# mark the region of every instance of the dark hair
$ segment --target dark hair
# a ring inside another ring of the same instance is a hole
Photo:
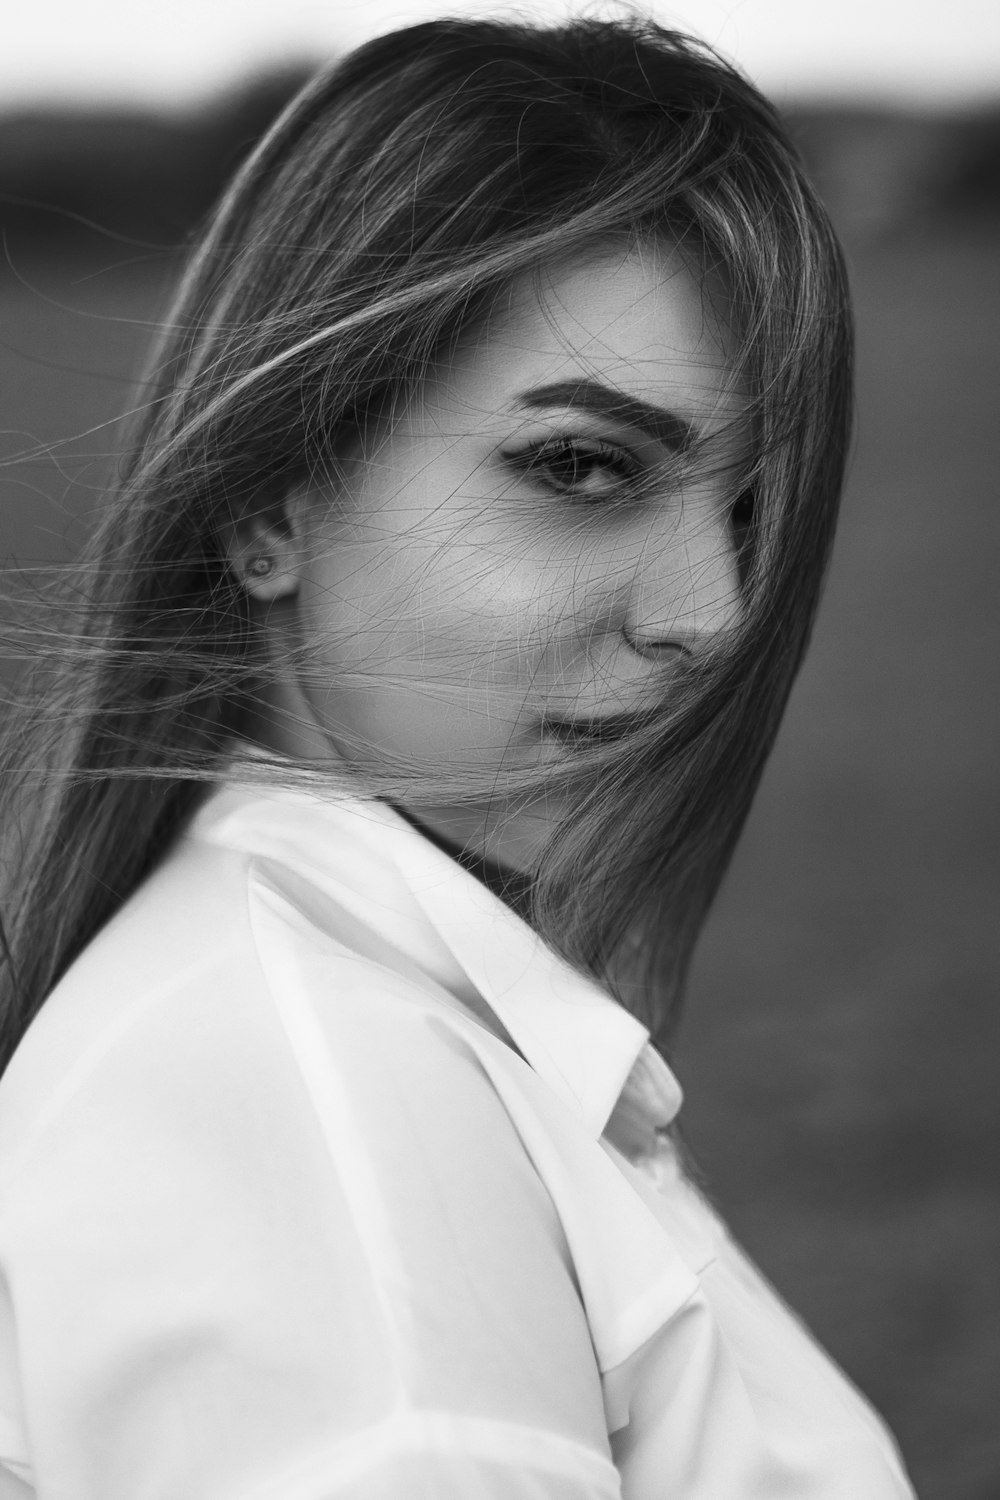
[[[377,402],[416,385],[430,361],[518,275],[615,237],[665,234],[699,265],[725,277],[750,401],[753,458],[739,485],[750,528],[743,548],[744,594],[740,626],[698,660],[661,710],[627,739],[582,757],[573,802],[533,880],[533,923],[571,962],[601,977],[662,1036],[674,1010],[694,941],[749,806],[811,628],[841,489],[850,411],[850,321],[844,273],[835,239],[775,112],[748,81],[704,45],[648,22],[579,20],[549,29],[497,21],[439,20],[380,37],[318,75],[287,108],[235,177],[192,257],[153,363],[153,386],[124,471],[74,585],[79,608],[59,647],[60,667],[30,713],[8,727],[3,754],[4,873],[1,894],[9,955],[2,979],[5,1060],[50,987],[159,858],[224,765],[229,739],[265,665],[244,592],[226,559],[224,532],[238,508],[307,474],[326,473],[338,442]]]

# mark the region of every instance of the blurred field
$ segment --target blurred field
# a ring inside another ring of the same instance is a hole
[[[749,829],[702,947],[678,1055],[690,1140],[714,1193],[752,1252],[894,1424],[923,1500],[996,1500],[1000,1492],[1000,1088],[1000,1030],[996,662],[998,655],[1000,304],[1000,233],[983,226],[890,238],[854,252],[860,347],[859,438],[843,528],[822,622]],[[0,283],[0,457],[78,435],[55,451],[0,469],[0,555],[27,562],[66,555],[99,494],[119,434],[104,424],[125,405],[160,301],[167,261],[124,247],[116,270],[17,258]]]
[[[1000,616],[1000,439],[1000,235],[984,232],[891,242],[854,256],[860,349],[858,446],[825,611],[750,825],[703,944],[679,1052],[690,1139],[731,1222],[778,1284],[894,1424],[924,1500],[996,1500],[1000,1493],[1000,802],[998,795]]]

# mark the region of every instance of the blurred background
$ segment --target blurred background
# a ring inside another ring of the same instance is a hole
[[[702,944],[675,1061],[687,1091],[687,1135],[717,1200],[757,1260],[894,1425],[923,1500],[996,1500],[1000,1493],[1000,898],[997,775],[1000,511],[1000,12],[994,0],[952,0],[945,12],[919,0],[692,0],[669,6],[647,0],[646,11],[708,38],[750,72],[781,105],[844,239],[854,280],[859,342],[858,434],[840,537],[817,637],[741,848]],[[71,557],[101,501],[147,344],[186,245],[228,174],[310,66],[377,32],[446,9],[437,4],[286,0],[88,0],[87,6],[37,2],[5,17],[0,96],[0,563],[30,568]],[[572,7],[535,2],[528,14],[557,15]],[[503,8],[457,1],[462,14]]]

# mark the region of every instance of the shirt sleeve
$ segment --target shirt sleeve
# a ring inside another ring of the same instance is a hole
[[[554,1208],[462,1030],[471,1024],[378,965],[335,950],[276,909],[264,913],[265,941],[249,963],[242,945],[225,947],[181,979],[169,977],[118,1008],[68,1072],[5,1165],[0,1212],[0,1266],[10,1322],[0,1399],[20,1409],[0,1414],[0,1434],[22,1432],[25,1452],[0,1451],[0,1471],[11,1495],[53,1500],[579,1500],[610,1500],[621,1493],[605,1427],[598,1370],[570,1259]],[[89,970],[104,987],[117,981],[107,963]]]

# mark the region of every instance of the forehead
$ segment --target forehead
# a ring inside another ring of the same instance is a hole
[[[485,321],[463,332],[446,361],[431,371],[423,395],[429,406],[465,407],[470,414],[500,413],[527,388],[567,380],[594,380],[656,404],[682,409],[684,415],[704,424],[728,420],[741,402],[734,378],[735,345],[726,314],[726,297],[721,281],[701,274],[677,248],[657,240],[638,244],[615,244],[526,273],[514,282]]]

